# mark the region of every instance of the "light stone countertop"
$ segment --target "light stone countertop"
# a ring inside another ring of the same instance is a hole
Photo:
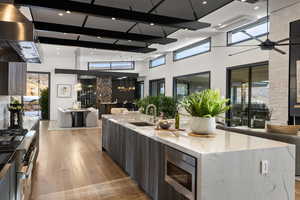
[[[31,130],[34,126],[39,119],[40,121],[40,118],[38,117],[32,117],[24,116],[23,119],[23,128],[29,130]]]
[[[154,130],[153,126],[144,127],[140,127],[130,124],[130,122],[143,121],[149,121],[146,119],[150,117],[137,113],[128,113],[130,114],[108,115],[103,115],[102,117],[110,120],[123,126],[133,130],[136,132],[151,138],[155,140],[179,150],[196,157],[199,157],[204,154],[215,153],[235,152],[239,151],[256,150],[260,150],[274,148],[280,148],[284,147],[293,146],[293,145],[276,141],[245,135],[229,131],[226,131],[217,129],[215,137],[212,138],[194,137],[188,135],[189,131],[188,129],[185,131],[178,131],[180,137],[177,137],[173,134],[171,132]]]

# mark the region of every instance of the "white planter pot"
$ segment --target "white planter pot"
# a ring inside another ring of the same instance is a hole
[[[190,127],[193,133],[200,134],[214,134],[216,130],[216,122],[215,118],[208,118],[196,117],[192,117],[190,121]]]

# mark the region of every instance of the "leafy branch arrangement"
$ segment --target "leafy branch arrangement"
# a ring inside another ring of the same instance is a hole
[[[145,114],[146,110],[146,107],[150,104],[154,104],[157,108],[157,115],[159,115],[161,111],[162,112],[163,112],[167,118],[174,118],[177,109],[177,105],[176,101],[173,97],[161,96],[149,96],[137,101],[136,104],[141,110],[141,112]]]
[[[9,107],[7,108],[11,111],[22,111],[23,110],[23,106],[17,99],[13,99]]]
[[[181,101],[180,105],[192,116],[197,117],[210,118],[215,117],[225,112],[231,108],[227,104],[229,101],[229,99],[222,98],[220,92],[221,91],[208,89],[201,92],[191,94],[191,95],[186,97]]]

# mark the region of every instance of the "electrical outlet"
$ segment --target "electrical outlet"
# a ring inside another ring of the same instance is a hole
[[[269,174],[269,170],[270,164],[268,160],[262,160],[261,163],[261,175],[265,176]]]

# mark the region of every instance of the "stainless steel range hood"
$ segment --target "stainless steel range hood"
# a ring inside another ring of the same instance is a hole
[[[0,61],[9,62],[18,62],[37,63],[41,63],[41,62],[38,44],[35,40],[34,29],[33,23],[28,20],[13,4],[0,3]]]

